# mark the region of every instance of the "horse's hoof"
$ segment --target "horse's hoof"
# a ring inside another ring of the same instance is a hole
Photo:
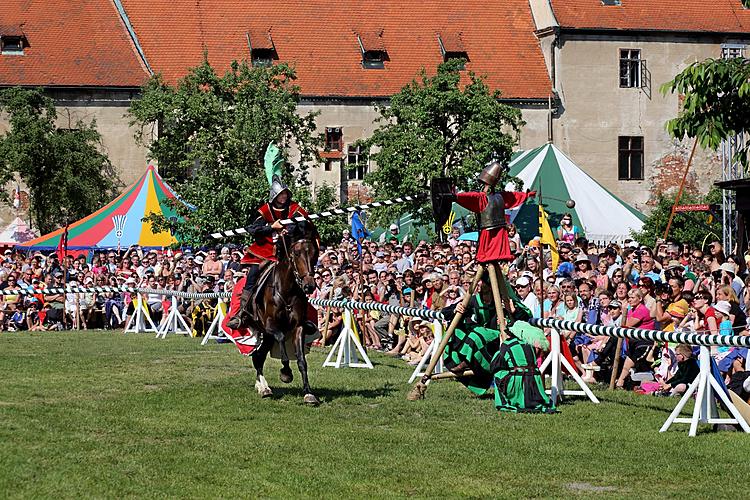
[[[304,403],[311,406],[319,406],[320,402],[316,396],[312,394],[306,394],[304,397]]]
[[[260,393],[261,398],[268,398],[272,397],[273,394],[271,389],[269,388],[264,388]]]
[[[292,382],[293,380],[293,373],[291,369],[292,368],[281,368],[280,373],[280,379],[282,382],[287,384]]]

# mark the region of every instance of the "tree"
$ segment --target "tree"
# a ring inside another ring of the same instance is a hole
[[[301,158],[299,165],[287,165],[285,179],[293,188],[307,185],[307,164],[317,160],[317,150],[322,144],[322,137],[315,133],[315,114],[298,115],[299,89],[293,82],[296,78],[294,70],[285,64],[253,68],[244,63],[234,62],[226,73],[220,77],[205,59],[201,65],[193,69],[174,87],[166,84],[160,76],[152,77],[143,88],[142,97],[131,104],[132,124],[143,128],[158,127],[158,137],[148,145],[150,155],[158,161],[161,175],[175,187],[183,200],[194,206],[194,211],[181,203],[172,203],[183,220],[175,223],[166,220],[160,215],[150,217],[157,229],[171,228],[184,243],[199,245],[210,243],[209,233],[215,230],[247,226],[255,216],[257,207],[267,200],[269,187],[263,169],[263,158],[269,142],[277,144],[287,159],[291,148],[298,150]]]
[[[9,114],[10,130],[0,138],[0,183],[5,184],[17,177],[28,187],[30,198],[30,211],[33,221],[43,234],[89,214],[111,200],[119,180],[112,165],[105,154],[100,151],[101,139],[93,119],[89,124],[79,120],[70,129],[60,128],[56,125],[57,112],[52,99],[44,95],[41,89],[10,88],[0,92],[0,111]],[[8,194],[2,191],[0,197],[6,204],[10,202]]]
[[[314,201],[309,190],[300,190],[297,197],[300,203],[311,213],[321,212],[330,208],[337,204],[336,189],[330,185],[324,184],[315,190]],[[349,227],[348,220],[345,216],[340,215],[323,218],[319,218],[314,221],[320,236],[322,244],[328,246],[340,243],[342,236],[342,232]]]
[[[456,179],[460,188],[468,188],[483,166],[494,157],[508,163],[522,124],[520,111],[499,101],[501,94],[499,90],[491,92],[481,77],[471,72],[464,74],[461,69],[466,61],[451,60],[440,65],[435,76],[428,76],[424,68],[416,79],[391,98],[389,105],[378,106],[379,117],[377,121],[380,125],[370,138],[359,142],[367,151],[371,151],[371,159],[377,163],[377,169],[365,176],[365,184],[372,186],[376,199],[426,192],[432,177],[449,176]],[[406,212],[410,207],[400,205],[391,210],[379,212],[379,222],[384,222]],[[432,218],[428,202],[418,207],[417,216],[423,222]],[[507,177],[500,181],[501,185],[508,181]]]
[[[729,59],[709,59],[689,65],[671,81],[664,84],[661,89],[662,93],[677,93],[684,96],[682,109],[677,117],[667,122],[667,130],[674,138],[681,139],[685,137],[696,138],[702,147],[717,150],[723,141],[744,133],[744,142],[738,146],[734,159],[742,165],[745,171],[749,168],[750,126],[750,61],[740,57]]]
[[[721,222],[715,215],[710,215],[705,212],[680,212],[675,214],[670,230],[669,239],[674,241],[698,244],[703,241],[709,236],[720,239],[722,231]],[[660,193],[657,198],[657,204],[644,221],[643,230],[632,234],[633,238],[637,240],[640,244],[655,247],[657,239],[661,239],[664,234],[672,208],[675,202],[676,192],[668,195]],[[706,196],[683,194],[680,204],[716,204],[721,202],[721,192],[717,189],[712,189]]]

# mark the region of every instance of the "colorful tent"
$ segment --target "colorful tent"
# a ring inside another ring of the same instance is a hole
[[[522,181],[525,189],[541,191],[542,201],[554,232],[563,214],[570,212],[575,223],[590,241],[619,242],[630,237],[630,232],[642,230],[644,215],[609,192],[580,168],[558,148],[550,143],[543,146],[515,154],[509,166],[511,175],[517,177]],[[517,226],[524,241],[539,235],[538,200],[531,199],[516,209],[509,211],[511,220]],[[575,208],[571,209],[565,205],[568,200],[575,200]],[[506,189],[515,191],[515,186],[509,185]]]
[[[145,222],[141,220],[152,213],[161,213],[170,219],[178,220],[177,214],[167,203],[168,199],[180,199],[177,195],[160,177],[154,166],[150,165],[144,175],[117,198],[99,210],[85,218],[70,224],[68,230],[68,249],[75,250],[101,249],[122,247],[126,248],[132,245],[139,245],[146,248],[165,247],[177,243],[176,238],[169,232],[153,233],[151,222]],[[36,250],[52,250],[57,248],[63,229],[59,229],[51,233],[18,245],[18,247]]]
[[[0,232],[0,246],[13,246],[27,241],[37,236],[38,232],[33,231],[25,221],[21,217],[16,217],[7,227]]]

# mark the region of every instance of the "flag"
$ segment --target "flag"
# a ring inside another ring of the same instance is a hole
[[[361,258],[362,248],[361,244],[362,240],[370,236],[370,232],[366,229],[362,221],[360,212],[358,211],[353,213],[351,221],[351,234],[355,239],[357,243],[358,254]]]
[[[539,206],[539,226],[541,241],[541,243],[549,245],[552,257],[552,267],[553,273],[557,271],[559,260],[559,256],[555,238],[554,237],[548,221],[548,217],[541,204]]]
[[[58,243],[57,252],[58,258],[61,264],[62,264],[67,253],[68,241],[68,226],[66,225]]]

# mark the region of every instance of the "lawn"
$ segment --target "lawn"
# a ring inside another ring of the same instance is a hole
[[[276,393],[273,399],[260,400],[253,387],[254,371],[230,344],[201,346],[197,340],[174,336],[158,341],[151,336],[104,332],[4,333],[0,336],[0,491],[3,497],[394,497],[552,497],[576,496],[716,498],[745,497],[750,459],[750,437],[739,433],[715,433],[705,426],[696,438],[687,437],[687,425],[677,425],[664,435],[657,432],[677,400],[598,390],[600,406],[580,399],[563,405],[556,415],[498,414],[490,401],[477,399],[455,381],[432,384],[424,401],[407,402],[409,368],[401,361],[373,354],[374,370],[322,368],[323,351],[310,353],[311,381],[323,404],[317,408],[303,406],[298,375],[289,387],[278,383],[278,361],[268,362],[267,376]]]

